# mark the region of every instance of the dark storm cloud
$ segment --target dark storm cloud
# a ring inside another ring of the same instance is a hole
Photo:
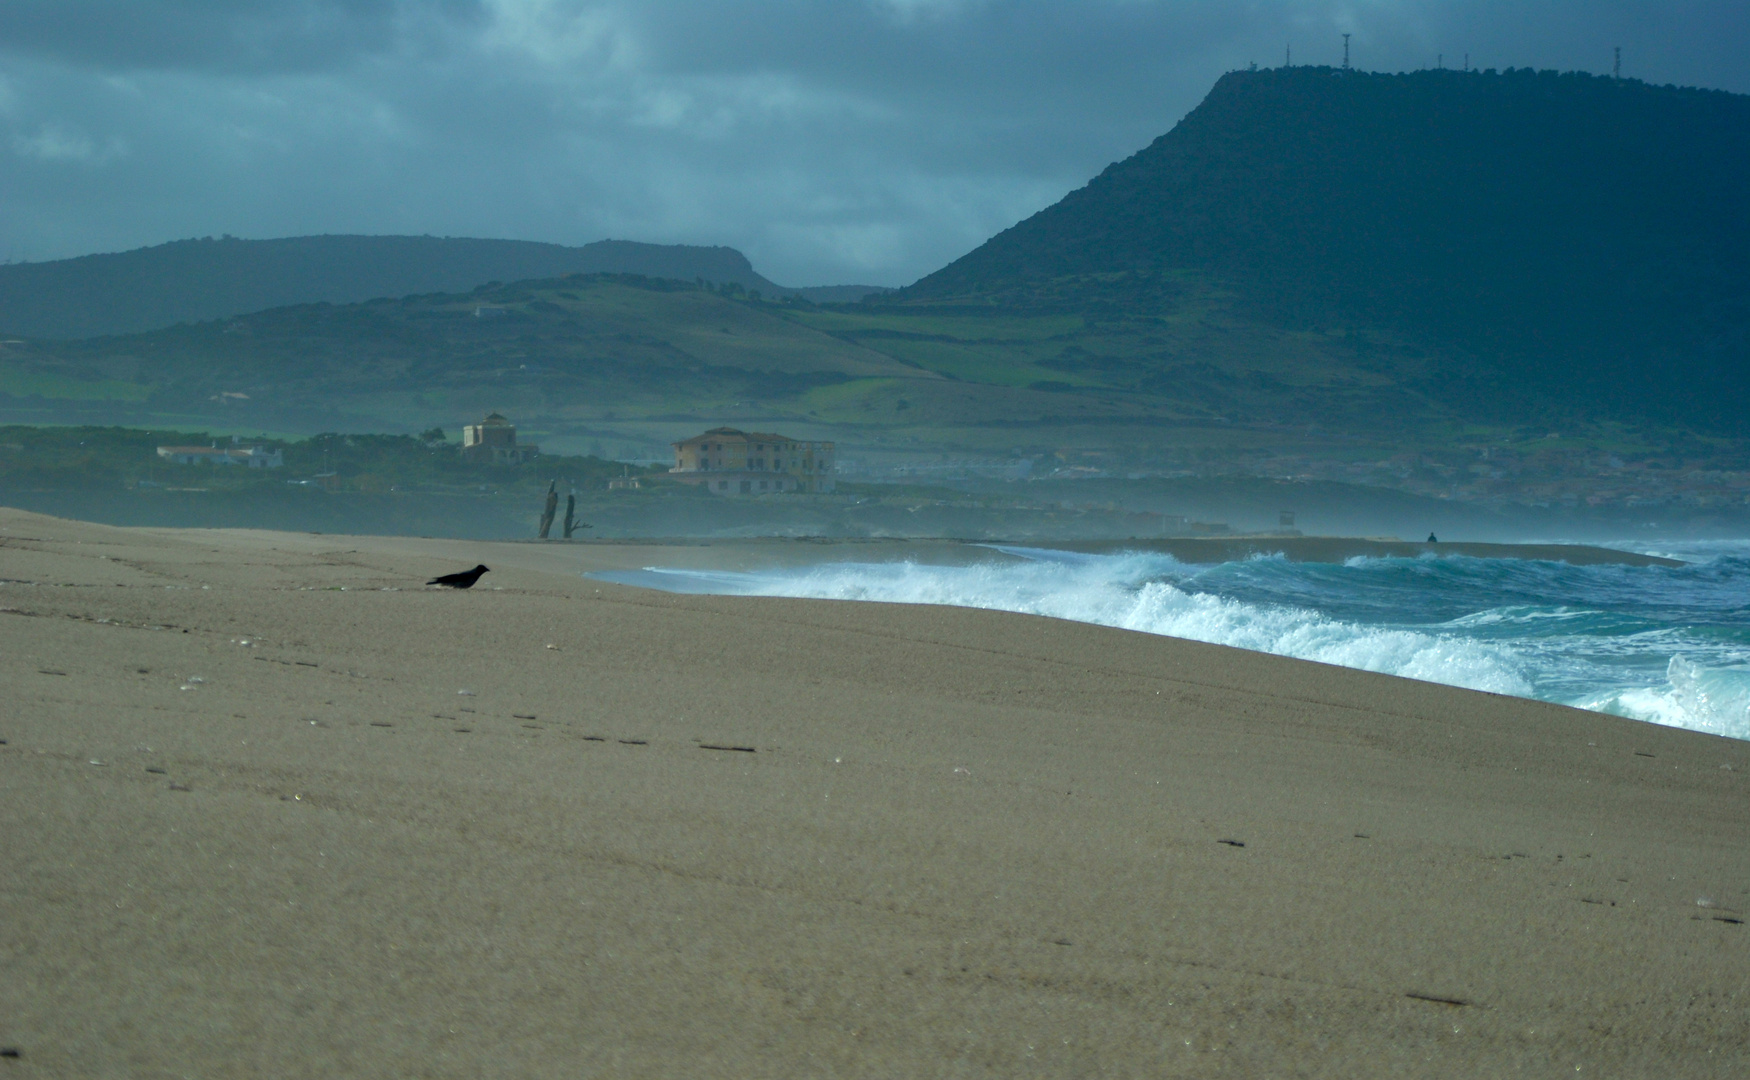
[[[1225,69],[1278,63],[1291,42],[1297,63],[1339,63],[1342,32],[1351,32],[1356,66],[1392,70],[1458,63],[1608,71],[1611,46],[1625,45],[1625,75],[1750,91],[1742,2],[1631,3],[1221,2],[930,0],[427,0],[185,0],[120,4],[95,0],[12,0],[0,9],[0,257],[45,258],[223,232],[252,236],[351,231],[509,236],[577,243],[606,237],[736,245],[773,278],[798,284],[850,280],[901,283],[941,265],[1166,131]]]
[[[254,73],[332,69],[359,55],[394,47],[405,33],[432,18],[468,21],[482,13],[476,0],[437,0],[416,6],[395,0],[144,0],[8,0],[0,9],[0,51],[38,56],[102,70],[194,70]]]

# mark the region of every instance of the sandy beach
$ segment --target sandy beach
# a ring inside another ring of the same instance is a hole
[[[1750,1064],[1750,744],[1549,705],[1119,630],[999,612],[843,602],[663,594],[591,581],[583,571],[769,559],[774,546],[549,545],[96,526],[0,509],[0,1044],[5,1077],[935,1077],[1742,1077]],[[426,589],[426,578],[482,562],[494,568],[474,591]],[[784,558],[820,558],[825,546],[790,545]]]

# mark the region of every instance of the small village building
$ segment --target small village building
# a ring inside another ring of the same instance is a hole
[[[241,465],[251,468],[278,468],[283,466],[283,450],[269,450],[261,446],[220,448],[215,445],[206,447],[196,446],[157,446],[157,456],[174,464],[188,465],[207,464],[230,465]]]
[[[539,447],[531,444],[518,445],[515,426],[502,415],[495,412],[488,415],[478,424],[464,425],[461,453],[465,459],[481,463],[504,464],[521,464],[539,455]]]
[[[708,491],[721,495],[752,495],[782,492],[830,492],[834,489],[835,443],[797,440],[773,433],[746,432],[723,426],[674,444],[675,462],[669,474],[682,483],[703,484]]]

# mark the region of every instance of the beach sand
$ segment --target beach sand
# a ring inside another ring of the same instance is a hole
[[[1530,702],[1130,632],[998,612],[805,600],[670,595],[592,582],[578,571],[668,562],[656,549],[111,528],[0,510],[0,1047],[0,1077],[785,1077],[1084,1076],[1215,1077],[1743,1076],[1750,1065],[1750,744]],[[482,561],[494,568],[472,592],[425,589],[424,579]],[[748,558],[732,545],[684,548],[688,560]]]

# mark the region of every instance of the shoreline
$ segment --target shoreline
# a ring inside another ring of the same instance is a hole
[[[1566,562],[1572,565],[1607,565],[1680,567],[1686,564],[1680,560],[1582,544],[1451,542],[1426,543],[1367,537],[1289,536],[1262,534],[1209,538],[1133,538],[1121,540],[979,540],[949,537],[907,537],[577,538],[568,541],[516,540],[507,543],[535,545],[568,545],[583,548],[642,548],[662,550],[717,548],[751,557],[763,555],[784,562],[807,561],[806,554],[828,549],[871,550],[886,556],[902,553],[938,559],[959,548],[977,548],[992,552],[1008,547],[1100,554],[1146,551],[1166,554],[1186,563],[1218,563],[1279,554],[1290,561],[1340,563],[1352,558],[1413,558],[1428,555],[1499,559],[1509,558]]]
[[[1750,1065],[1750,1016],[1739,1009],[1750,942],[1750,744],[1573,709],[1088,624],[954,607],[654,593],[580,578],[656,550],[210,530],[120,529],[0,510],[1,825],[9,886],[0,893],[0,1039],[21,1075],[909,1075],[1405,1076],[1544,1072],[1737,1077]],[[426,589],[424,579],[481,560],[494,569],[473,591]],[[702,547],[687,557],[771,557]]]
[[[1252,557],[1281,554],[1290,561],[1340,563],[1352,558],[1409,558],[1452,555],[1486,559],[1518,559],[1567,562],[1572,565],[1685,566],[1680,560],[1582,544],[1541,544],[1462,542],[1414,542],[1373,538],[1306,536],[1291,537],[1237,536],[1217,538],[1169,538],[1146,540],[1070,542],[1031,545],[1060,550],[1103,554],[1137,550],[1160,552],[1189,563],[1237,561]]]

